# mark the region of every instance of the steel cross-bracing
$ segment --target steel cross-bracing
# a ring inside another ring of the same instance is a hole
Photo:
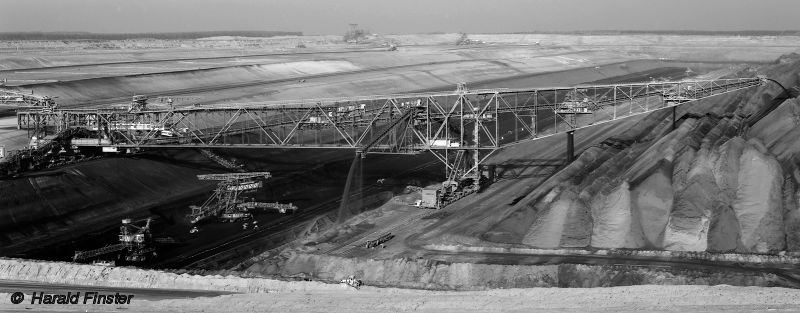
[[[209,198],[200,206],[190,206],[191,212],[189,215],[190,222],[193,224],[203,219],[223,213],[244,215],[240,207],[243,201],[240,197],[243,193],[257,189],[263,186],[262,180],[272,177],[270,172],[250,172],[248,173],[201,174],[196,176],[200,180],[210,180],[219,181],[216,189],[213,195]]]
[[[22,108],[31,107],[48,107],[55,108],[55,102],[52,98],[31,93],[26,93],[19,91],[0,88],[0,106],[6,106]]]
[[[446,164],[449,176],[477,175],[478,165],[497,149],[526,140],[544,137],[671,107],[681,104],[760,85],[767,80],[763,77],[745,78],[543,88],[468,90],[461,85],[453,92],[411,94],[219,105],[195,106],[155,110],[91,109],[28,110],[18,112],[18,127],[29,131],[29,136],[40,136],[70,129],[83,129],[92,136],[71,139],[74,146],[112,147],[124,150],[165,147],[192,148],[261,148],[306,149],[313,148],[350,149],[362,154],[388,153],[393,154],[413,154],[429,151]]]

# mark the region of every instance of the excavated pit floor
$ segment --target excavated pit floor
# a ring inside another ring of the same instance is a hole
[[[197,261],[241,246],[237,259],[243,259],[279,245],[283,242],[260,238],[272,232],[280,232],[306,221],[316,214],[322,214],[338,208],[336,199],[340,197],[352,156],[350,152],[330,151],[322,153],[257,151],[247,150],[243,151],[230,151],[231,155],[254,168],[265,169],[276,172],[278,178],[268,181],[264,192],[258,195],[259,199],[273,201],[293,202],[304,211],[311,211],[303,214],[284,216],[271,213],[258,214],[257,218],[262,226],[262,230],[242,232],[240,224],[205,224],[200,233],[190,235],[184,217],[188,205],[202,202],[209,192],[188,194],[180,198],[127,211],[125,217],[140,218],[153,215],[158,217],[153,225],[155,237],[171,237],[179,243],[164,247],[160,260],[148,266],[175,268],[188,266]],[[442,179],[441,166],[431,157],[371,157],[366,160],[365,185],[373,192],[400,190],[407,184],[434,182]],[[28,249],[15,249],[12,255],[52,260],[69,260],[74,251],[94,248],[115,240],[119,219],[109,218],[96,224],[86,233],[72,231],[58,234],[59,240],[42,240],[49,243]],[[558,82],[577,83],[582,70],[576,73],[541,75],[519,79],[519,85],[545,85]],[[679,67],[656,68],[633,74],[638,77],[649,77],[654,76],[676,78],[683,77],[685,68]],[[423,163],[429,164],[397,179],[393,185],[376,186],[376,179],[389,177],[396,171],[415,167]],[[208,169],[215,166],[196,154],[182,153],[176,162],[189,165],[198,162]],[[159,162],[167,161],[162,157],[170,152],[159,152],[153,157],[142,156],[146,159],[153,159]],[[516,81],[506,80],[478,87],[505,86]],[[281,177],[282,173],[290,173],[301,170],[289,177]],[[307,171],[307,164],[314,164],[315,170]],[[158,189],[159,181],[152,181],[151,185]],[[631,74],[626,74],[623,79],[630,80]],[[223,171],[218,167],[214,171]]]

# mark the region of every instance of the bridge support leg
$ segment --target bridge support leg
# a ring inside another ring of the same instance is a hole
[[[673,106],[672,109],[672,130],[674,131],[676,128],[676,106]]]
[[[476,149],[473,153],[473,163],[475,167],[474,179],[473,184],[477,191],[480,189],[480,180],[481,176],[479,151],[481,150]]]
[[[567,136],[566,158],[566,163],[570,163],[575,160],[574,159],[574,131],[575,130],[566,132]]]

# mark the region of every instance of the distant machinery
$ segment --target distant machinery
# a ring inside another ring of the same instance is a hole
[[[133,95],[131,101],[127,106],[128,112],[139,112],[151,110],[161,110],[165,109],[165,106],[169,108],[174,108],[174,101],[173,97],[165,96],[154,97],[152,98],[146,95]],[[150,106],[149,100],[156,100],[159,102]],[[198,97],[179,97],[179,99],[195,99]]]
[[[377,248],[375,247],[383,246],[383,244],[387,242],[395,237],[396,236],[390,233],[386,233],[375,239],[371,240],[369,240],[365,243],[364,247],[368,249]]]
[[[246,201],[239,204],[238,207],[240,209],[247,210],[260,209],[269,210],[273,210],[283,214],[291,212],[294,212],[299,208],[291,203],[265,202]]]
[[[234,161],[226,159],[214,152],[210,149],[200,149],[200,153],[209,159],[226,168],[233,171],[240,172],[245,172],[244,165]]]
[[[37,170],[75,163],[89,160],[97,158],[99,154],[95,153],[82,151],[79,147],[71,144],[71,139],[75,136],[86,136],[87,131],[79,129],[68,129],[55,134],[40,138],[35,136],[31,138],[29,146],[24,149],[5,151],[5,157],[0,164],[0,177],[7,175],[11,175],[30,170]]]
[[[357,44],[367,35],[367,31],[359,28],[357,23],[349,23],[349,29],[342,38],[346,43]]]
[[[194,224],[202,220],[212,217],[216,217],[229,222],[244,220],[248,220],[252,218],[251,210],[256,209],[273,209],[281,213],[293,212],[297,210],[296,206],[288,204],[245,201],[241,196],[246,193],[251,192],[263,187],[263,180],[271,177],[270,172],[251,172],[247,173],[237,173],[197,175],[199,180],[209,180],[220,181],[212,196],[205,201],[201,206],[192,205],[189,217],[190,223]]]
[[[142,262],[147,261],[157,256],[155,245],[150,229],[151,218],[148,218],[143,226],[134,225],[131,219],[123,219],[117,244],[111,245],[96,249],[87,251],[76,251],[73,257],[73,261],[80,262],[99,258],[104,256],[106,257],[103,261],[113,262],[123,260],[129,262]],[[113,260],[108,260],[108,255],[113,255]]]
[[[147,110],[147,103],[148,97],[144,95],[134,95],[132,96],[132,100],[130,103],[128,108],[128,112],[139,112]]]
[[[459,40],[458,38],[455,44],[456,46],[466,45],[483,44],[486,43],[482,41],[469,39],[467,34],[465,33],[460,33]]]
[[[362,285],[363,287],[363,282],[360,280],[356,279],[354,275],[351,275],[346,278],[341,280],[340,279],[340,284],[351,287],[355,289],[359,289]]]
[[[586,89],[576,88],[567,92],[564,101],[557,105],[554,111],[556,114],[567,117],[563,120],[571,126],[577,125],[578,121],[577,120],[578,115],[585,114],[593,114],[597,108],[597,101],[594,99],[590,99]]]
[[[43,109],[54,110],[58,107],[54,99],[48,96],[36,95],[31,92],[30,94],[15,90],[5,89],[0,89],[0,106],[8,106],[20,108],[27,108],[38,107]]]

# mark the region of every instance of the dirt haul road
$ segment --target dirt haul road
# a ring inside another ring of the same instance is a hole
[[[388,288],[362,287],[359,291],[343,286],[324,290],[307,289],[302,291],[288,292],[277,290],[262,294],[240,294],[188,299],[132,301],[131,305],[36,305],[26,304],[14,305],[9,303],[9,294],[0,292],[0,312],[34,311],[41,312],[100,312],[121,310],[127,312],[344,312],[574,312],[688,312],[692,311],[713,312],[792,312],[800,310],[800,300],[793,289],[722,286],[635,286],[604,288],[542,288],[455,292],[411,290]]]

